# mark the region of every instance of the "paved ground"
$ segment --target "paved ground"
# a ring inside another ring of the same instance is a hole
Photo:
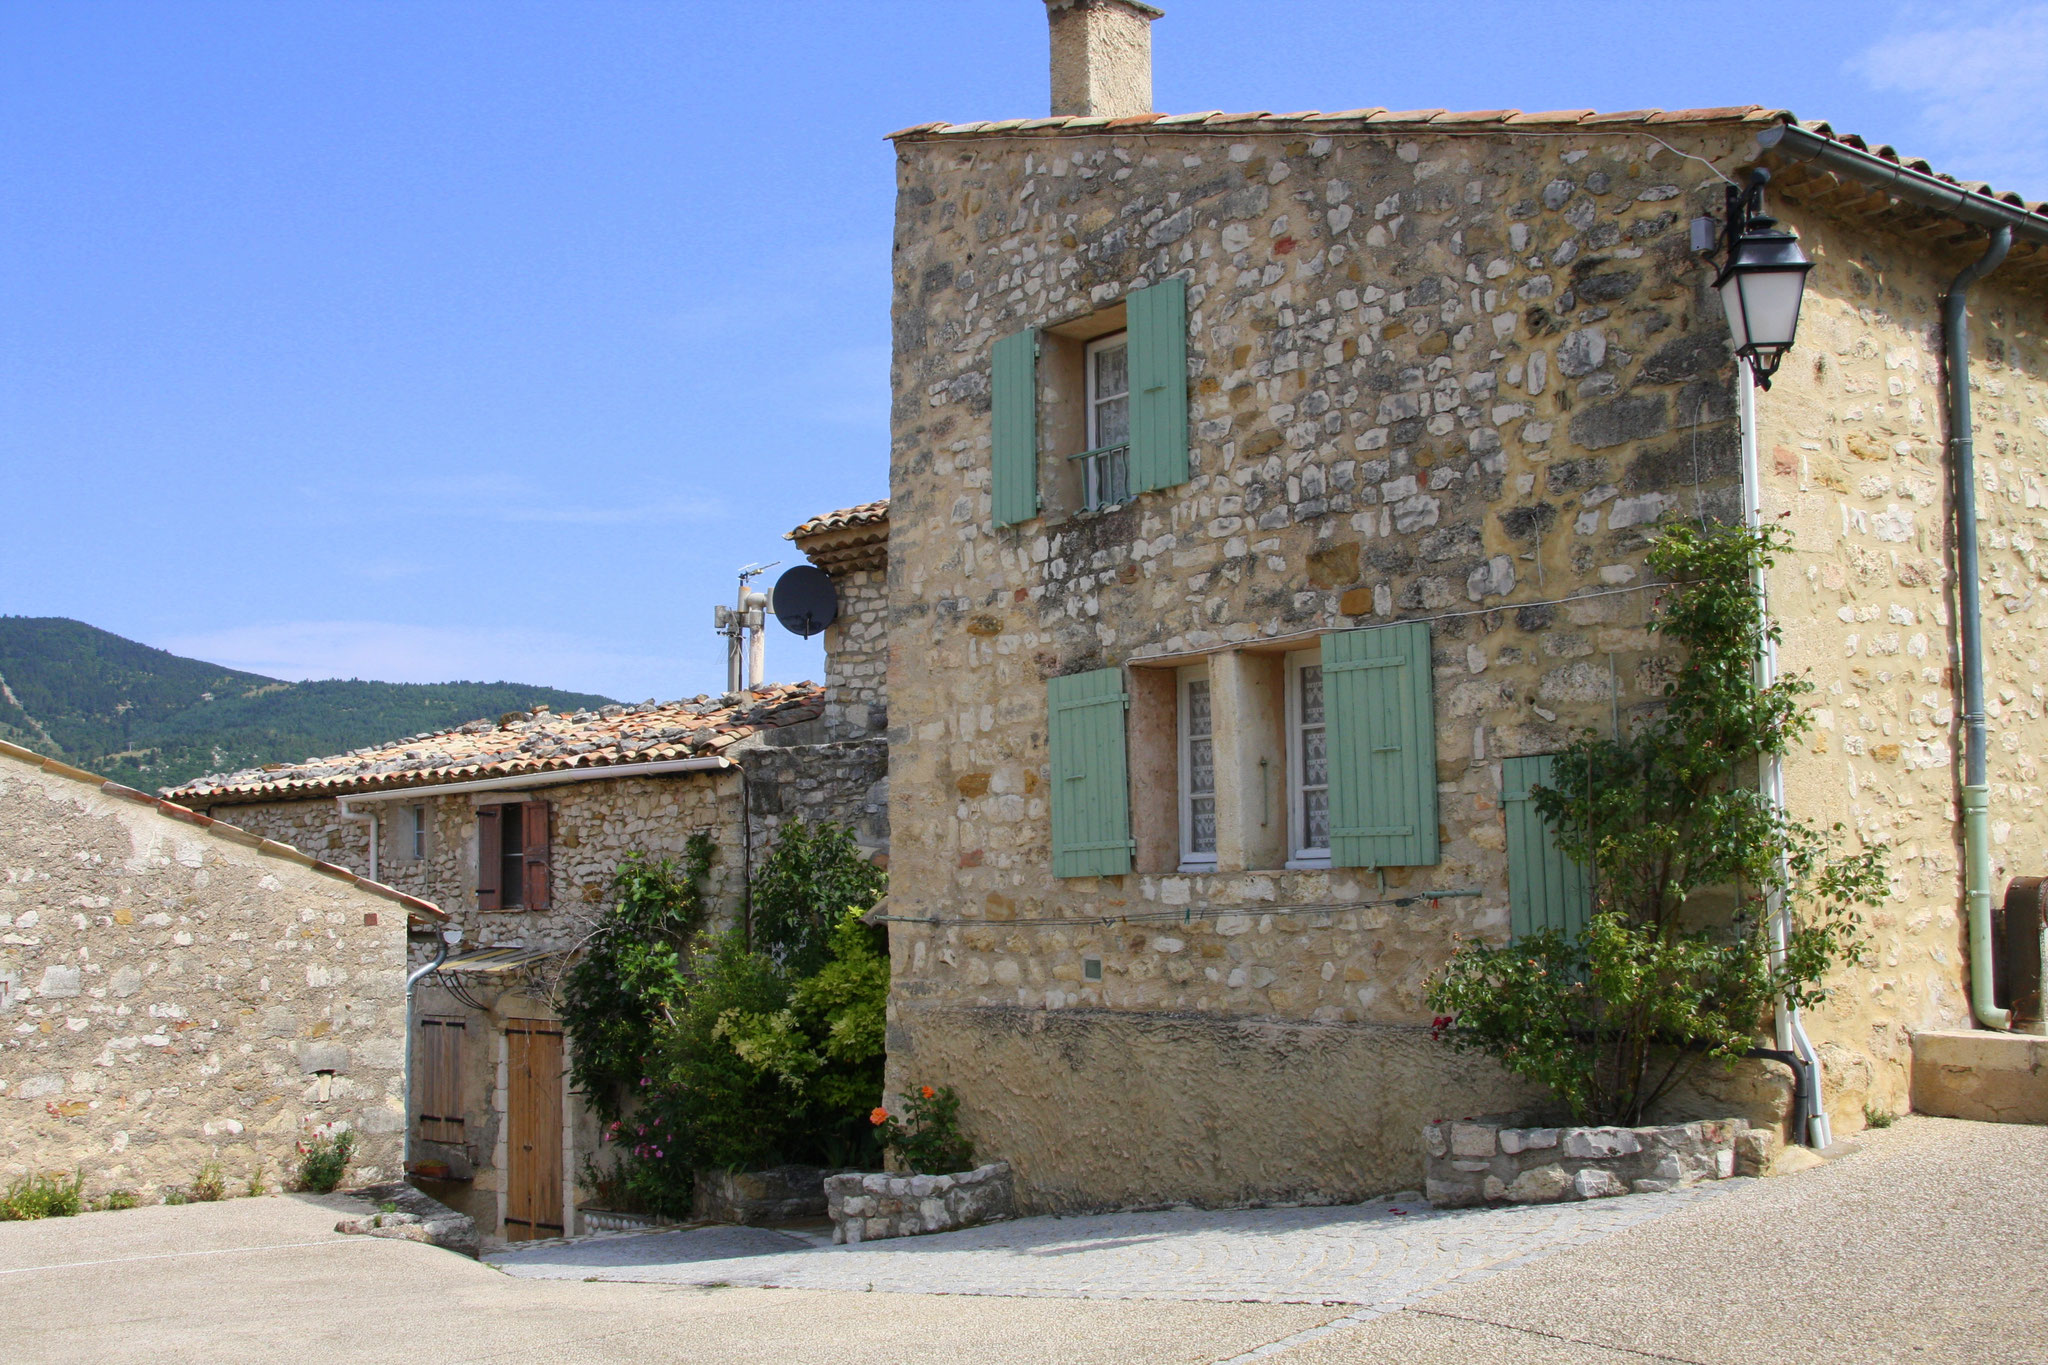
[[[1737,1181],[1667,1196],[1516,1208],[1436,1211],[1421,1201],[1327,1208],[1167,1212],[1021,1220],[943,1235],[834,1247],[759,1229],[709,1228],[629,1235],[493,1253],[488,1259],[513,1275],[531,1278],[910,1293],[1315,1303],[1391,1308],[1470,1277],[1672,1215],[1751,1181]]]
[[[1551,1222],[1494,1212],[1392,1215],[1385,1207],[1033,1221],[975,1233],[839,1251],[801,1249],[743,1232],[717,1251],[721,1266],[809,1266],[808,1275],[875,1266],[892,1294],[520,1278],[417,1244],[333,1236],[336,1203],[286,1197],[0,1225],[0,1337],[6,1361],[660,1362],[867,1365],[1006,1365],[1010,1362],[1385,1363],[1754,1365],[1761,1360],[2041,1365],[2048,1344],[2048,1130],[1914,1118],[1868,1138],[1866,1152],[1815,1171],[1687,1199],[1649,1196],[1539,1213]],[[1289,1299],[1305,1284],[1341,1287],[1338,1304],[1215,1301],[1220,1293]],[[569,1274],[560,1248],[536,1248],[521,1260]],[[662,1244],[645,1236],[582,1244],[589,1248]],[[616,1263],[584,1273],[648,1273],[650,1266]]]

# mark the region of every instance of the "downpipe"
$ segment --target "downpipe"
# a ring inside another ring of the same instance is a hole
[[[1823,1071],[1818,1054],[1804,1028],[1800,1010],[1782,996],[1775,1002],[1773,1024],[1776,1048],[1752,1053],[1783,1062],[1793,1071],[1794,1111],[1798,1116],[1795,1133],[1804,1135],[1805,1145],[1819,1150],[1832,1144],[1831,1124],[1823,1102]],[[1755,385],[1747,358],[1737,359],[1737,404],[1743,487],[1744,525],[1753,532],[1760,529],[1761,517]],[[1775,971],[1784,965],[1790,936],[1790,911],[1782,890],[1789,878],[1789,865],[1781,853],[1778,864],[1778,886],[1766,900],[1770,963]],[[1785,808],[1782,760],[1775,754],[1767,757],[1761,774],[1766,797],[1780,814]],[[1757,663],[1758,683],[1767,687],[1777,680],[1776,645],[1767,637],[1762,643]],[[1768,585],[1761,567],[1754,574],[1753,587],[1768,622]]]
[[[415,1125],[412,1117],[414,1072],[413,1068],[414,1038],[417,1031],[414,1006],[414,991],[419,981],[438,970],[445,962],[451,951],[463,938],[463,930],[457,926],[447,926],[440,931],[440,945],[433,960],[411,972],[406,979],[404,989],[405,1015],[405,1031],[403,1053],[403,1072],[405,1124],[402,1151],[402,1179],[411,1176]]]
[[[1989,831],[1989,795],[1974,460],[1974,438],[1969,379],[1968,289],[2003,263],[2012,243],[2010,226],[1996,227],[1984,254],[1956,277],[1943,301],[1944,352],[1948,403],[1949,447],[1954,484],[1959,633],[1964,695],[1963,731],[1964,763],[1961,802],[1964,842],[1964,896],[1969,935],[1971,1004],[1976,1021],[1990,1029],[2009,1030],[2011,1014],[1994,1003],[1991,893],[1992,865]]]

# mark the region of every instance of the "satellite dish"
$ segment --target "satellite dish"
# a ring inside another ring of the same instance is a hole
[[[794,634],[807,638],[820,632],[835,621],[838,613],[836,591],[829,575],[813,565],[798,565],[786,571],[775,583],[770,595],[771,609],[779,623]]]

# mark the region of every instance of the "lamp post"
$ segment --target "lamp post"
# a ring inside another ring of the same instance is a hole
[[[1725,221],[1717,225],[1711,216],[1693,220],[1692,229],[1694,250],[1724,253],[1714,284],[1720,296],[1739,357],[1745,359],[1757,385],[1766,389],[1796,334],[1806,275],[1814,267],[1800,249],[1797,237],[1763,213],[1763,191],[1770,178],[1768,170],[1753,169],[1747,188],[1727,187]]]

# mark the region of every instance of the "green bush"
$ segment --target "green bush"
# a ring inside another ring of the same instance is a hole
[[[61,1176],[49,1174],[31,1174],[16,1180],[0,1196],[0,1221],[8,1221],[77,1216],[82,1210],[82,1173],[74,1175],[67,1183]]]
[[[137,1191],[125,1188],[112,1190],[91,1203],[90,1208],[94,1211],[118,1211],[139,1208],[141,1201]]]
[[[217,1161],[210,1161],[203,1164],[188,1191],[189,1197],[195,1202],[215,1202],[227,1198],[227,1182],[222,1165]]]
[[[1547,1086],[1581,1123],[1636,1124],[1697,1067],[1710,1060],[1731,1066],[1753,1046],[1774,998],[1807,1008],[1826,999],[1826,974],[1860,952],[1857,904],[1878,904],[1887,888],[1882,847],[1838,855],[1844,827],[1811,824],[1775,807],[1757,784],[1760,761],[1783,753],[1812,723],[1799,701],[1812,685],[1795,675],[1762,687],[1757,679],[1758,652],[1779,633],[1763,616],[1753,577],[1790,544],[1782,530],[1678,528],[1663,532],[1649,551],[1650,568],[1669,580],[1651,628],[1684,647],[1658,715],[1622,736],[1589,732],[1555,758],[1551,783],[1531,792],[1563,852],[1595,870],[1595,912],[1576,939],[1549,930],[1504,946],[1463,943],[1429,990],[1438,1035],[1457,1048],[1491,1054],[1511,1072]],[[1794,912],[1789,944],[1778,962],[1770,951],[1769,908],[1781,896]]]
[[[607,1137],[615,1152],[608,1165],[587,1164],[583,1179],[611,1206],[672,1216],[686,1212],[697,1168],[754,1168],[790,1162],[830,1165],[878,1165],[880,1150],[863,1116],[881,1093],[888,964],[885,932],[860,921],[886,885],[843,826],[787,824],[756,877],[753,942],[742,929],[700,935],[684,949],[670,937],[684,915],[620,922],[604,952],[630,966],[615,973],[618,988],[586,978],[564,1020],[580,1054],[589,1036],[609,1059],[577,1077],[584,1086],[610,1086]],[[634,949],[655,934],[674,951]]]
[[[716,850],[711,840],[701,833],[690,836],[681,869],[669,860],[652,860],[638,852],[629,855],[615,872],[611,883],[615,899],[563,980],[560,1016],[573,1041],[572,1080],[602,1119],[615,1122],[637,1095],[653,1045],[655,1022],[681,1003],[687,982],[689,945],[706,912],[702,888]]]
[[[974,1149],[958,1124],[959,1099],[951,1088],[921,1085],[904,1100],[904,1114],[901,1118],[878,1106],[869,1117],[884,1148],[905,1169],[913,1173],[939,1175],[974,1169]]]
[[[301,1191],[322,1194],[331,1192],[340,1185],[355,1152],[357,1140],[354,1131],[344,1130],[329,1137],[315,1137],[298,1145],[300,1156],[296,1174],[295,1188]]]

